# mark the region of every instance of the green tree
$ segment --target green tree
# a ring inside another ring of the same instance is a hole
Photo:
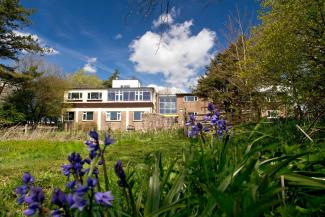
[[[29,52],[42,52],[43,50],[39,45],[37,41],[33,39],[30,35],[28,36],[17,34],[17,31],[30,24],[31,22],[29,17],[33,12],[33,10],[24,8],[25,7],[21,6],[19,0],[0,0],[0,60],[12,60],[17,61],[19,55],[22,51]],[[0,63],[0,96],[6,85],[11,84],[18,84],[26,80],[31,79],[30,75],[22,73],[15,72],[15,68],[5,64]]]
[[[71,87],[76,88],[102,88],[103,86],[103,81],[95,75],[89,74],[88,74],[82,69],[81,69],[76,72],[72,74],[69,75],[68,78]]]
[[[120,74],[119,70],[117,69],[115,69],[111,76],[108,77],[108,79],[103,81],[103,86],[108,88],[112,88],[112,81],[118,79]]]
[[[35,124],[39,123],[42,118],[48,117],[52,117],[56,118],[60,116],[63,106],[63,99],[64,91],[69,88],[69,83],[66,78],[66,77],[60,74],[60,70],[52,64],[47,63],[44,61],[38,61],[32,60],[33,64],[29,63],[18,66],[23,68],[27,65],[29,65],[29,69],[24,69],[33,75],[33,79],[31,79],[22,83],[19,88],[15,88],[5,99],[3,105],[0,110],[0,121],[4,123],[9,122],[9,123],[24,122],[29,121]],[[22,62],[26,63],[26,59]],[[41,63],[43,65],[36,65]]]
[[[253,29],[248,48],[249,56],[247,63],[248,69],[245,73],[246,78],[252,80],[259,81],[260,85],[286,88],[288,92],[287,97],[283,98],[283,101],[295,107],[295,115],[297,118],[303,115],[303,107],[312,112],[319,112],[320,109],[324,109],[325,101],[325,93],[324,89],[325,81],[325,0],[293,0],[283,1],[265,0],[261,2],[262,10],[260,17],[262,24]]]

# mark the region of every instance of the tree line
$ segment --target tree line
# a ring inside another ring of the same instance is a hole
[[[198,80],[198,84],[194,91],[199,96],[212,99],[227,111],[239,113],[247,108],[255,113],[255,118],[259,118],[261,109],[272,106],[276,109],[285,108],[289,114],[298,119],[317,116],[324,113],[325,103],[325,0],[290,0],[284,1],[264,0],[260,2],[261,8],[259,16],[260,24],[251,28],[250,31],[245,32],[239,18],[235,18],[236,30],[232,35],[234,39],[229,42],[227,48],[215,55],[203,76]]]

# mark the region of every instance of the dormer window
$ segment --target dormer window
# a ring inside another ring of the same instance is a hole
[[[91,100],[102,100],[102,93],[100,92],[92,92],[88,93],[88,98],[86,99]]]
[[[73,100],[71,101],[78,100],[82,100],[82,93],[80,92],[71,92],[73,93],[68,93],[68,100]]]

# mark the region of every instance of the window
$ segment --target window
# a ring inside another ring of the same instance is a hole
[[[93,112],[83,112],[83,115],[82,120],[85,121],[92,121],[93,119]]]
[[[187,102],[191,102],[198,101],[198,97],[196,96],[184,96],[184,101]]]
[[[121,121],[121,112],[113,111],[109,111],[111,112],[107,112],[106,115],[106,121]]]
[[[130,85],[121,85],[121,88],[130,88]]]
[[[150,101],[151,99],[151,93],[148,91],[143,91],[143,101]]]
[[[129,101],[129,93],[131,92],[127,91],[123,91],[123,101]]]
[[[115,101],[115,91],[109,91],[108,94],[108,101]]]
[[[176,114],[176,96],[172,95],[174,96],[160,96],[159,99],[159,106],[160,114]]]
[[[72,93],[68,93],[68,100],[81,100],[82,98],[82,93],[78,92],[74,92]]]
[[[194,115],[194,116],[198,115],[198,112],[188,112],[189,115]]]
[[[115,101],[122,101],[123,100],[123,96],[122,91],[116,91],[115,94]]]
[[[88,94],[88,100],[101,100],[102,98],[102,93],[100,92],[91,92],[89,93]]]
[[[74,121],[74,114],[76,113],[72,112],[66,112],[64,116],[64,120],[67,121]]]
[[[135,100],[138,101],[142,101],[143,99],[143,91],[136,91],[135,94]]]
[[[134,111],[133,116],[133,120],[136,121],[142,121],[142,117],[143,111]]]
[[[277,118],[277,111],[273,110],[268,110],[267,113],[267,118],[270,119]]]
[[[129,97],[129,101],[135,101],[135,92],[133,91],[131,91]]]

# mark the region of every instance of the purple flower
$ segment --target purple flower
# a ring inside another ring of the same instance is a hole
[[[52,217],[60,217],[65,216],[63,214],[65,213],[61,210],[57,209],[53,210],[51,213]]]
[[[188,132],[188,137],[189,137],[193,138],[197,136],[199,132],[200,131],[198,126],[196,125],[195,125],[191,127]]]
[[[89,157],[91,160],[95,158],[97,154],[96,151],[90,151],[89,156]]]
[[[41,203],[43,202],[45,198],[44,193],[42,190],[42,188],[38,187],[32,187],[29,193],[29,195],[25,196],[25,203],[30,204],[32,204],[36,202],[37,203]]]
[[[41,209],[41,208],[39,203],[33,203],[29,205],[27,209],[23,211],[23,214],[27,216],[33,216],[35,214],[37,214],[35,213]]]
[[[118,184],[122,187],[126,187],[127,185],[126,179],[126,175],[123,168],[122,162],[119,160],[118,160],[114,167],[115,173],[119,178]]]
[[[111,138],[109,134],[106,133],[104,143],[105,146],[108,146],[114,143],[115,141],[115,140]]]
[[[215,114],[213,116],[212,114],[211,121],[211,125],[213,125],[213,126],[217,124],[219,120],[219,116]]]
[[[213,111],[215,110],[215,105],[213,103],[209,103],[208,106],[208,111],[212,112]]]
[[[55,189],[52,195],[51,202],[53,204],[55,204],[59,206],[59,207],[63,207],[67,202],[67,198],[65,193],[59,189]]]
[[[33,175],[32,177],[30,173],[26,172],[23,174],[22,180],[24,183],[25,184],[33,183],[34,182],[34,178]]]
[[[96,192],[95,195],[95,199],[98,204],[100,204],[108,206],[112,206],[112,202],[114,199],[114,198],[111,191],[106,191],[108,192]]]
[[[87,185],[89,188],[93,188],[97,185],[97,181],[98,182],[96,178],[92,179],[89,177],[88,177],[87,181]]]
[[[89,136],[95,140],[96,141],[98,141],[99,137],[98,133],[94,130],[89,132]]]
[[[86,141],[85,143],[88,147],[88,151],[96,151],[99,149],[99,145],[96,141],[95,143],[91,141]]]
[[[76,182],[75,180],[73,181],[71,181],[66,184],[66,187],[71,190],[73,190],[75,186]]]
[[[83,186],[79,184],[77,188],[76,190],[75,188],[75,191],[78,195],[83,196],[86,192],[87,194],[88,189],[89,190],[88,186]]]
[[[77,194],[69,194],[68,197],[68,201],[71,209],[77,208],[77,210],[78,208],[81,212],[86,205],[87,205],[87,201],[81,196]]]

